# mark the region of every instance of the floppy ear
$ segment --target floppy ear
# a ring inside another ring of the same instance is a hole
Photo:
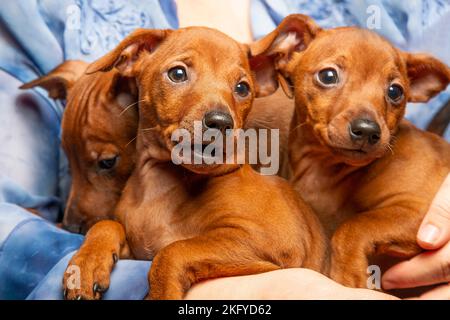
[[[24,84],[19,89],[28,89],[36,87],[40,87],[46,90],[50,98],[55,99],[66,99],[68,91],[74,84],[84,73],[88,64],[87,62],[76,60],[68,60],[58,66],[47,74],[32,81]]]
[[[407,69],[408,76],[410,83],[410,93],[409,102],[426,102],[443,90],[445,90],[450,82],[450,68],[434,57],[424,54],[416,54],[404,53]]]
[[[90,74],[100,71],[105,72],[115,68],[124,76],[130,77],[134,77],[137,73],[135,65],[141,53],[145,51],[149,52],[153,52],[157,47],[167,36],[173,30],[141,29],[137,29],[120,42],[117,47],[90,65],[85,73]]]
[[[292,57],[292,53],[302,51],[306,49],[310,42],[314,39],[321,29],[312,19],[304,15],[298,14],[294,14],[286,17],[279,25],[276,29],[261,39],[250,45],[251,56],[250,63],[256,75],[256,80],[260,88],[261,93],[265,95],[272,93],[277,89],[279,82],[288,97],[293,97],[291,85],[285,73],[285,67]]]

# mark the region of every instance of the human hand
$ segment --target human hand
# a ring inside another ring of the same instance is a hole
[[[427,292],[420,296],[421,299],[450,299],[450,174],[449,174],[440,189],[432,203],[429,210],[422,223],[417,236],[417,241],[420,246],[427,251],[409,260],[398,264],[387,271],[383,277],[382,282],[384,289],[405,288],[411,288],[430,285],[444,284]]]
[[[339,284],[319,273],[308,269],[284,269],[261,274],[254,275],[223,278],[206,281],[198,284],[191,288],[187,294],[186,299],[192,300],[201,299],[240,300],[304,300],[347,299],[356,300],[397,299],[394,297],[377,291],[366,289],[356,289],[345,287]]]

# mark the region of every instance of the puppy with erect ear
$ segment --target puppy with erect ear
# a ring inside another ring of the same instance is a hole
[[[289,137],[289,157],[293,174],[291,180],[306,202],[314,208],[332,241],[332,258],[331,277],[347,286],[367,287],[367,269],[370,259],[385,255],[409,258],[421,251],[416,241],[416,234],[423,217],[441,184],[450,171],[450,145],[440,137],[418,129],[404,119],[407,102],[427,102],[450,84],[450,68],[429,54],[404,53],[375,32],[355,27],[320,29],[310,18],[300,15],[287,16],[274,31],[251,46],[253,56],[272,64],[285,91],[295,97],[295,110]]]
[[[55,99],[66,99],[68,92],[79,78],[83,75],[86,69],[89,64],[86,62],[78,60],[68,60],[58,66],[47,74],[32,81],[24,84],[19,89],[30,89],[36,87],[40,87],[46,90],[50,98]]]
[[[292,96],[292,89],[288,84],[289,75],[295,71],[291,70],[298,65],[297,60],[302,57],[296,53],[303,52],[316,37],[332,34],[349,28],[339,28],[327,30],[322,29],[310,18],[304,15],[299,14],[295,14],[286,17],[275,30],[263,38],[251,45],[251,52],[253,59],[264,61],[269,64],[273,64],[278,73],[280,83],[288,96]],[[427,54],[419,54],[405,53],[398,51],[405,63],[410,83],[411,94],[408,101],[413,102],[426,102],[447,87],[449,76],[449,70],[447,66],[437,59]],[[321,50],[327,50],[325,47]]]

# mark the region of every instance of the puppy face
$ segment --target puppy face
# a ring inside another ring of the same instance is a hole
[[[133,84],[134,80],[121,77],[118,73],[113,71],[108,75],[84,75],[87,64],[80,61],[67,61],[47,75],[23,86],[27,88],[40,86],[46,89],[51,97],[58,99],[66,99],[66,106],[62,122],[62,146],[68,158],[72,178],[70,191],[63,220],[63,227],[70,231],[84,233],[98,220],[111,217],[121,194],[123,188],[134,166],[135,158],[135,144],[134,140],[137,130],[137,109],[133,105],[137,100],[137,93]]]
[[[137,99],[137,94],[129,83],[130,79],[123,79],[118,74],[101,78],[99,75],[89,75],[81,77],[69,92],[62,127],[62,145],[68,157],[72,179],[71,189],[62,225],[74,232],[78,227],[83,234],[98,220],[111,217],[121,194],[123,188],[134,167],[135,159],[135,142],[138,120],[136,103]]]
[[[299,104],[305,108],[310,122],[318,139],[337,156],[350,163],[369,162],[374,158],[382,156],[389,148],[392,134],[394,134],[400,120],[404,115],[406,103],[409,96],[409,82],[405,61],[400,52],[374,33],[358,29],[344,29],[318,37],[303,54],[301,60],[293,70],[294,83],[296,88],[295,96]]]
[[[340,28],[329,30],[321,30],[308,18],[300,15],[287,17],[274,34],[254,46],[256,50],[272,57],[277,69],[283,77],[291,80],[294,86],[297,109],[313,130],[314,134],[324,148],[332,152],[336,158],[350,165],[365,165],[389,151],[398,125],[404,114],[407,102],[426,101],[446,87],[450,80],[450,71],[445,65],[430,56],[407,54],[395,48],[388,42],[373,32],[356,28]],[[263,44],[268,48],[260,48]]]
[[[143,147],[154,158],[166,161],[171,159],[171,152],[174,147],[174,143],[171,138],[174,131],[182,129],[194,135],[194,123],[201,124],[202,132],[208,129],[216,129],[224,133],[228,129],[242,128],[255,95],[261,95],[263,91],[267,94],[275,89],[275,80],[261,81],[256,85],[256,72],[251,69],[248,57],[248,47],[240,44],[218,31],[205,28],[187,28],[174,31],[168,30],[138,30],[124,40],[118,48],[89,67],[89,72],[108,69],[114,66],[124,75],[130,75],[138,78],[140,97],[140,117],[139,132]],[[184,163],[183,166],[196,173],[211,174],[223,174],[237,166],[233,164],[192,164]],[[253,68],[263,72],[264,66],[259,65]],[[191,141],[192,152],[196,150],[195,142]]]

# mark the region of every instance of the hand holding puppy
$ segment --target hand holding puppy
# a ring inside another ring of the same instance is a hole
[[[429,291],[422,295],[420,298],[425,299],[450,299],[450,191],[450,175],[448,175],[432,203],[430,208],[420,227],[417,237],[417,241],[420,246],[427,251],[415,257],[410,260],[399,264],[388,270],[383,279],[383,286],[385,289],[398,288],[410,288],[428,285],[443,284],[443,285]]]

